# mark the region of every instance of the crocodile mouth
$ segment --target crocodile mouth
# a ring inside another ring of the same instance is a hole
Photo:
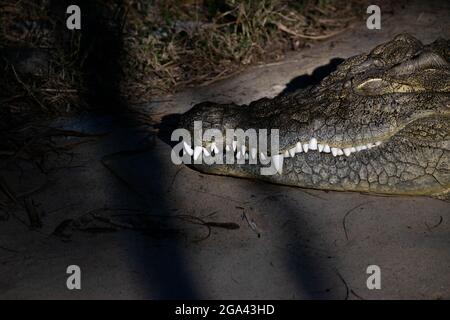
[[[404,128],[418,122],[436,117],[436,114],[431,114],[413,120],[386,133],[386,134],[375,137],[372,140],[362,141],[354,143],[345,143],[335,144],[322,141],[314,137],[308,139],[304,139],[281,149],[278,153],[272,154],[271,149],[263,148],[260,150],[257,143],[252,145],[248,139],[240,140],[234,135],[229,144],[224,143],[225,139],[219,139],[205,142],[195,147],[183,140],[183,154],[188,154],[195,162],[202,156],[206,163],[212,164],[211,158],[221,159],[232,156],[232,161],[227,161],[228,164],[267,164],[269,158],[273,162],[279,174],[282,174],[283,163],[283,159],[288,158],[293,158],[300,154],[312,153],[313,152],[328,154],[334,157],[349,157],[353,154],[376,148],[388,142],[400,132]],[[438,115],[443,119],[450,119],[450,113]]]
[[[358,191],[394,194],[433,194],[450,191],[450,111],[449,80],[450,70],[447,40],[437,40],[432,44],[424,46],[416,39],[407,35],[399,35],[392,40],[375,48],[369,53],[349,58],[317,85],[291,94],[270,99],[260,99],[247,105],[202,103],[195,106],[181,117],[180,126],[194,136],[194,146],[191,140],[183,140],[183,153],[194,160],[193,166],[202,172],[248,178],[257,178],[274,183],[309,188]],[[199,141],[195,139],[195,121],[201,121],[205,129],[217,130],[220,136]],[[266,130],[265,145],[248,137],[247,132],[253,130]],[[228,129],[243,128],[245,135],[228,137]],[[273,173],[266,174],[261,171],[269,167]]]

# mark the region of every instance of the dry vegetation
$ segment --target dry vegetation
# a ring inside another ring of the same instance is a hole
[[[230,75],[248,65],[281,59],[287,51],[300,49],[307,45],[309,41],[324,39],[344,30],[356,17],[356,12],[360,7],[356,1],[293,1],[271,0],[254,1],[248,0],[161,1],[148,4],[141,0],[128,0],[129,9],[125,33],[125,44],[128,56],[125,61],[126,81],[126,92],[130,92],[129,98],[135,101],[146,101],[154,95],[169,93],[185,86],[205,84]]]
[[[151,100],[154,96],[168,94],[187,86],[194,86],[210,83],[241,70],[248,65],[281,59],[289,50],[300,50],[311,42],[327,38],[344,30],[355,18],[357,12],[362,13],[360,1],[306,0],[301,1],[271,0],[254,1],[250,0],[175,0],[158,1],[138,0],[107,1],[95,0],[113,13],[119,1],[124,9],[123,47],[121,95],[130,103],[138,103]],[[62,114],[85,109],[82,65],[85,58],[79,52],[80,33],[73,33],[62,49],[56,38],[55,31],[57,20],[49,8],[50,0],[1,0],[0,5],[0,31],[1,67],[0,116],[4,119],[0,123],[1,128],[5,129],[36,118],[36,115]]]

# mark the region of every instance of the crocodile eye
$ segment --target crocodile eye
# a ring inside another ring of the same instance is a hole
[[[365,95],[374,96],[393,93],[400,93],[417,92],[425,90],[423,87],[409,85],[411,84],[402,83],[392,80],[387,80],[380,78],[371,78],[363,81],[356,86],[356,92]]]
[[[356,86],[356,91],[364,95],[381,95],[389,92],[388,87],[387,82],[380,78],[370,78],[365,80]]]

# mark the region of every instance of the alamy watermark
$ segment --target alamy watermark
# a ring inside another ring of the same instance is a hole
[[[371,5],[367,7],[366,13],[371,15],[367,18],[366,23],[366,25],[368,29],[372,30],[377,29],[377,30],[381,29],[381,10],[379,6],[377,5]]]
[[[193,137],[187,129],[181,128],[174,130],[171,136],[171,141],[181,141],[173,147],[171,154],[171,159],[174,164],[205,164],[209,165],[218,164],[248,164],[252,165],[259,164],[266,165],[269,167],[261,167],[260,171],[261,175],[273,175],[280,171],[277,164],[282,160],[283,155],[279,155],[279,129],[270,129],[270,153],[272,157],[268,156],[268,129],[249,129],[245,130],[237,128],[233,129],[226,129],[225,135],[218,129],[211,128],[207,129],[203,132],[202,121],[194,121],[194,128]]]
[[[366,284],[367,288],[370,290],[378,289],[377,290],[381,289],[381,270],[379,266],[375,265],[369,265],[366,270],[366,273],[370,275],[367,279]]]
[[[67,279],[66,282],[67,289],[72,290],[81,290],[81,270],[79,266],[75,265],[71,265],[67,267],[66,272],[66,273],[70,275]]]

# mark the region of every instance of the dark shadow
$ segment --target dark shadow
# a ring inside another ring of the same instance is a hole
[[[269,196],[267,205],[278,209],[282,208],[283,213],[286,217],[286,221],[291,221],[286,225],[285,242],[289,248],[286,247],[286,263],[289,266],[299,289],[307,293],[308,297],[312,299],[337,299],[342,298],[327,280],[331,279],[336,279],[339,277],[333,264],[328,255],[320,257],[311,248],[316,241],[319,242],[319,238],[314,237],[314,232],[308,230],[306,221],[302,216],[306,213],[301,210],[295,200],[282,198],[279,195]],[[315,69],[311,75],[307,74],[301,75],[291,80],[284,91],[278,96],[290,94],[298,90],[305,89],[311,86],[316,85],[332,72],[336,70],[337,66],[345,60],[338,58],[334,58],[326,65],[320,66]],[[172,146],[179,142],[170,142],[170,136],[172,131],[179,127],[178,122],[181,114],[172,114],[164,117],[158,127],[159,131],[158,137],[168,145]],[[271,194],[277,186],[259,181],[254,181],[253,183],[249,182],[249,189],[251,189],[253,194]],[[323,252],[331,252],[331,248],[321,248]],[[283,186],[278,186],[281,188],[287,188]],[[303,191],[298,189],[299,193]]]
[[[133,141],[139,141],[142,137],[132,130],[141,125],[128,109],[127,102],[122,100],[120,90],[122,80],[121,63],[124,58],[122,31],[126,16],[125,6],[122,0],[108,1],[80,0],[52,0],[49,11],[58,19],[57,27],[57,42],[67,50],[73,50],[73,39],[80,35],[79,48],[79,67],[82,72],[82,81],[84,89],[83,96],[89,110],[97,113],[113,115],[114,131],[111,135],[116,141],[108,141],[108,145],[124,145],[124,134],[130,143],[126,143],[127,147],[133,148]],[[130,258],[133,269],[137,269],[139,275],[144,277],[139,281],[147,290],[149,297],[161,299],[195,299],[200,297],[193,283],[192,275],[186,269],[187,262],[183,252],[181,239],[170,237],[163,241],[149,237],[137,238],[129,233],[125,233],[125,241],[124,246],[131,254]],[[152,190],[161,190],[161,180],[155,179],[141,179],[139,189],[144,191],[137,197],[123,194],[119,196],[127,201],[126,205],[131,208],[138,206],[147,212],[170,216],[171,212],[164,197],[159,194],[153,194]],[[82,26],[80,31],[68,31],[65,25],[66,8],[73,3],[81,8],[82,16]],[[153,176],[152,173],[162,171],[161,163],[152,154],[148,154],[152,164],[148,166],[148,161],[144,161],[138,169],[142,171],[142,177]],[[115,169],[120,173],[128,173],[131,168],[127,165],[127,161],[119,161]],[[166,228],[170,229],[170,219],[165,219],[169,221]],[[144,250],[151,245],[153,250]],[[142,243],[142,239],[147,239],[148,243]],[[115,195],[111,195],[111,199],[115,201]],[[121,130],[125,128],[123,135]]]
[[[307,88],[307,87],[316,85],[332,72],[336,70],[337,66],[345,60],[341,58],[332,58],[328,64],[321,66],[316,68],[311,75],[307,74],[301,75],[294,78],[286,85],[286,88],[278,95],[287,95],[296,91]]]

